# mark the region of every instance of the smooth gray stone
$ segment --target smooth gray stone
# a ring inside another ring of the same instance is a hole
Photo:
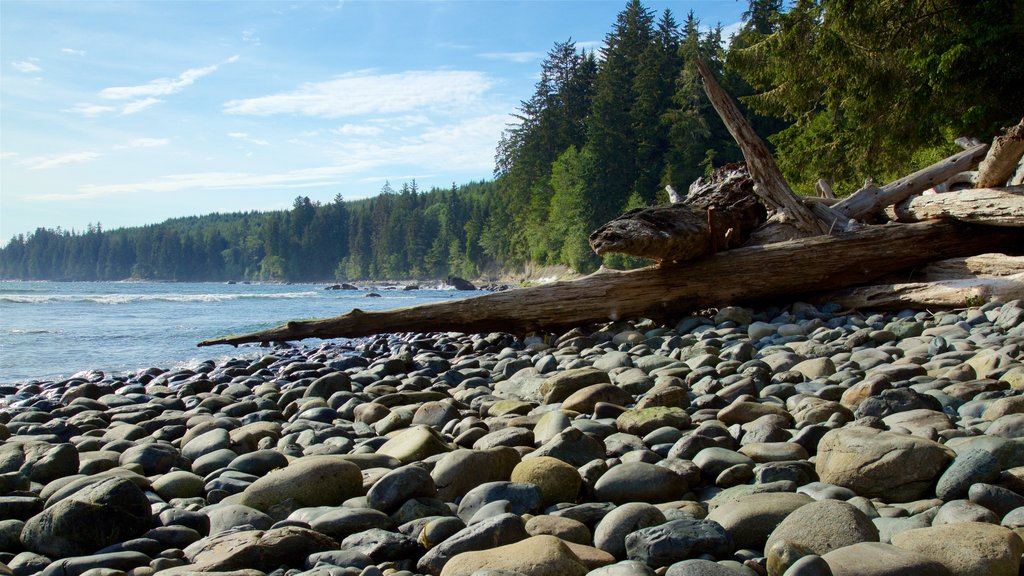
[[[79,576],[89,570],[93,569],[102,568],[126,571],[137,567],[149,565],[151,558],[144,554],[137,552],[114,552],[58,559],[50,564],[42,571],[41,576]]]
[[[456,555],[463,552],[488,549],[513,543],[526,539],[528,535],[525,529],[525,524],[520,516],[515,514],[504,514],[466,527],[430,549],[417,563],[417,570],[430,574],[439,574],[447,562]]]
[[[594,530],[593,541],[594,546],[610,554],[618,559],[626,558],[625,540],[627,535],[639,529],[661,524],[667,521],[664,513],[654,505],[640,502],[634,502],[621,505],[610,512],[601,519]]]
[[[668,567],[665,576],[745,576],[745,575],[719,563],[703,559],[691,559],[675,563]]]
[[[215,535],[225,531],[249,525],[253,530],[268,530],[273,524],[273,519],[264,513],[251,507],[235,504],[224,504],[207,508],[205,512],[209,519],[209,535]]]
[[[398,533],[375,528],[354,534],[344,539],[341,543],[340,550],[356,550],[368,556],[375,564],[392,561],[412,560],[423,551],[414,538]]]
[[[428,471],[419,465],[409,465],[390,471],[375,482],[367,493],[367,500],[370,507],[386,513],[391,513],[398,509],[408,499],[421,497],[433,498],[437,496],[437,489],[433,479]]]
[[[658,526],[641,529],[628,535],[625,541],[628,559],[641,561],[652,567],[662,567],[703,554],[709,554],[714,557],[721,558],[728,556],[733,550],[733,544],[727,532],[717,522],[706,520],[682,519],[672,521]]]
[[[336,540],[341,541],[351,535],[374,528],[387,529],[392,528],[392,521],[390,517],[378,510],[367,508],[358,508],[338,507],[333,510],[325,513],[312,520],[309,524],[311,528]]]
[[[935,493],[937,497],[947,501],[962,498],[966,495],[972,484],[979,482],[990,482],[998,478],[1001,470],[998,460],[992,453],[981,449],[970,449],[957,455],[950,465],[937,481]]]
[[[467,522],[480,508],[489,503],[499,500],[505,500],[509,501],[511,512],[517,514],[535,513],[540,510],[541,502],[540,489],[534,484],[499,481],[482,484],[469,491],[463,498],[458,507],[458,516]]]
[[[1014,509],[1024,507],[1024,496],[1003,487],[985,483],[976,483],[971,486],[968,492],[968,497],[971,502],[981,505],[995,513],[998,517],[1003,517]]]
[[[833,576],[831,569],[827,562],[820,556],[811,554],[803,557],[797,560],[784,572],[783,576]]]

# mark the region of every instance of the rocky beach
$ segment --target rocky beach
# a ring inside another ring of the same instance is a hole
[[[0,574],[59,576],[226,574],[258,575],[608,576],[1017,575],[1024,544],[1024,302],[1016,301],[952,311],[875,314],[797,303],[781,308],[724,308],[662,324],[640,319],[574,329],[564,334],[521,338],[506,334],[394,334],[343,344],[269,348],[258,358],[206,362],[193,369],[151,369],[125,374],[81,373],[69,379],[0,386]]]

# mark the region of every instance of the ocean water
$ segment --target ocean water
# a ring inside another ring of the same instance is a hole
[[[479,294],[449,290],[423,289],[414,291],[374,288],[381,298],[365,297],[369,290],[349,291],[326,291],[323,284],[249,284],[122,282],[28,282],[0,281],[0,383],[7,384],[68,377],[80,371],[98,369],[110,374],[152,367],[171,368],[193,364],[206,359],[260,355],[258,348],[221,346],[202,348],[195,347],[199,341],[223,335],[251,332],[276,326],[290,320],[327,317],[345,313],[355,307],[367,311],[390,309]],[[321,341],[313,339],[301,342],[314,345]]]

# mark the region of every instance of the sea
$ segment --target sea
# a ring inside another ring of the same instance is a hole
[[[59,380],[87,370],[99,370],[109,375],[155,367],[170,369],[192,366],[209,359],[218,360],[262,355],[259,347],[196,347],[197,342],[220,336],[258,331],[294,320],[335,316],[357,308],[366,311],[384,310],[476,295],[483,292],[457,291],[441,287],[404,291],[400,285],[362,287],[358,290],[325,290],[326,284],[109,282],[41,282],[1,281],[0,286],[0,384],[18,384],[38,380]],[[321,341],[309,338],[303,344],[318,345]],[[371,292],[381,297],[367,297]]]

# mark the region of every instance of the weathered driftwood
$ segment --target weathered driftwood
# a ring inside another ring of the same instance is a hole
[[[818,194],[820,198],[834,199],[836,198],[835,194],[827,180],[823,179],[818,179],[815,187]]]
[[[634,209],[601,226],[589,238],[590,246],[599,255],[611,252],[626,254],[658,261],[682,261],[738,246],[745,242],[752,230],[763,223],[766,217],[765,210],[753,193],[753,181],[744,165],[740,163],[724,166],[715,170],[708,179],[698,179],[679,203]]]
[[[1010,276],[996,277],[979,277],[896,284],[882,284],[844,289],[821,298],[822,301],[834,302],[848,309],[878,309],[929,308],[934,307],[955,308],[981,305],[988,302],[1003,302],[1024,298],[1024,272]]]
[[[984,160],[980,163],[974,183],[976,187],[980,188],[1000,186],[1006,183],[1016,171],[1018,163],[1024,155],[1024,119],[1020,123],[1006,130],[1005,134],[996,137]]]
[[[833,206],[834,210],[851,218],[860,220],[877,212],[885,207],[899,202],[913,195],[946,181],[957,173],[971,169],[983,158],[988,148],[988,144],[979,144],[930,166],[881,187],[866,186]]]
[[[627,272],[604,271],[576,280],[382,312],[352,311],[345,315],[320,320],[296,321],[256,333],[218,338],[201,342],[200,346],[322,338],[354,337],[391,332],[459,331],[468,333],[498,331],[521,333],[543,330],[555,331],[591,323],[635,317],[663,318],[703,308],[784,298],[788,299],[862,283],[882,275],[937,259],[1024,246],[1024,230],[976,226],[943,219],[924,223],[870,227],[837,236],[819,236],[761,246],[749,246],[682,263],[654,266]]]
[[[786,182],[769,150],[729,96],[720,86],[704,62],[698,58],[697,66],[702,78],[706,94],[741,150],[755,184],[754,192],[763,199],[766,205],[777,212],[770,222],[779,224],[766,227],[759,231],[758,243],[767,243],[773,241],[826,233],[827,227],[806,207],[802,204]]]
[[[942,218],[953,218],[958,220],[996,226],[1024,226],[1024,186],[1001,188],[981,188],[912,197],[894,206],[894,214],[899,222],[914,222]]]
[[[912,281],[925,282],[933,282],[942,280],[965,279],[981,276],[997,277],[1010,276],[1024,273],[1024,256],[1015,256],[1002,253],[987,253],[972,256],[935,261],[922,267],[913,274]]]

